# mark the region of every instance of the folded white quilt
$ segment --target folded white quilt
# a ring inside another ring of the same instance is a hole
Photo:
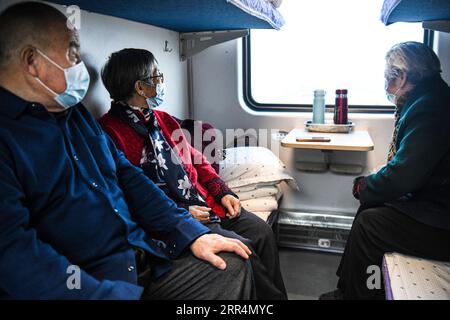
[[[274,196],[270,197],[266,197],[248,200],[241,201],[241,203],[242,207],[248,211],[253,212],[270,212],[278,208],[278,205],[277,198]]]
[[[276,184],[275,184],[271,182],[269,183],[261,183],[249,184],[244,186],[234,187],[232,192],[239,193],[249,192],[263,188],[272,188],[276,186],[276,185],[280,185],[280,183]]]
[[[243,208],[257,215],[262,219],[266,221],[272,211],[278,209],[278,201],[281,197],[282,193],[280,186],[281,182],[285,182],[293,188],[298,189],[296,182],[279,158],[269,149],[261,147],[239,147],[226,149],[226,158],[220,164],[220,175],[227,184],[238,196],[241,202]]]
[[[269,149],[261,147],[239,147],[235,148],[226,149],[226,158],[220,162],[220,176],[234,192],[241,187],[258,184],[260,185],[275,185],[282,181],[285,181],[294,188],[298,188],[293,178],[286,169],[284,165],[276,155],[272,153]]]
[[[270,186],[256,187],[248,191],[246,190],[243,191],[242,188],[236,188],[233,190],[238,196],[241,201],[262,198],[275,196],[278,201],[281,196],[281,189],[276,185],[268,185]]]

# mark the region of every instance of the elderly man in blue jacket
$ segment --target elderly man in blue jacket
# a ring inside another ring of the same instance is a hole
[[[67,27],[65,16],[56,9],[41,3],[22,3],[10,7],[0,14],[0,298],[15,299],[246,299],[254,297],[251,269],[247,260],[251,251],[239,241],[212,234],[186,211],[179,208],[137,168],[131,165],[115,147],[80,102],[88,89],[89,75],[80,58],[80,44],[77,30]],[[164,234],[167,241],[162,242],[151,239],[152,232]]]
[[[428,47],[422,43],[414,42],[405,42],[393,46],[386,55],[386,68],[385,73],[387,98],[396,105],[394,135],[389,149],[387,164],[376,173],[368,176],[355,179],[353,190],[354,196],[360,200],[361,206],[354,221],[337,274],[339,277],[338,290],[322,295],[321,299],[384,299],[384,288],[372,288],[366,284],[370,275],[367,268],[375,266],[381,267],[383,255],[389,252],[395,252],[442,261],[450,261],[450,89],[440,76],[441,66],[437,55]]]

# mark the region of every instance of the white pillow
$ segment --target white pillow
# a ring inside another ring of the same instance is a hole
[[[256,184],[271,184],[275,185],[281,181],[287,181],[292,187],[297,188],[295,181],[285,168],[285,166],[278,157],[273,154],[269,149],[261,147],[238,147],[234,148],[226,149],[226,158],[220,162],[220,175],[230,188],[234,188]]]

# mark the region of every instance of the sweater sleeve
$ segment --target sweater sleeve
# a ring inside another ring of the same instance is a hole
[[[206,188],[214,197],[216,201],[220,201],[225,195],[232,195],[237,198],[239,197],[234,193],[232,191],[220,177],[202,153],[195,149],[194,147],[190,146],[191,153],[191,157],[198,175],[199,182],[206,187]]]
[[[199,183],[204,186],[216,201],[220,201],[221,198],[228,194],[230,194],[238,198],[220,177],[203,154],[192,146],[190,139],[187,139],[182,128],[180,126],[178,122],[170,115],[159,110],[156,114],[160,125],[167,140],[170,141],[177,151],[181,156],[183,164],[191,167],[196,171]]]

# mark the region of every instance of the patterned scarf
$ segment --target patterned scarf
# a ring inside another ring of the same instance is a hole
[[[172,198],[176,203],[188,206],[194,205],[207,206],[205,202],[194,187],[182,165],[179,157],[166,140],[162,133],[156,118],[152,110],[134,107],[121,103],[113,103],[111,109],[112,113],[129,124],[137,133],[145,138],[144,146],[142,155],[140,165],[146,175]],[[211,221],[219,219],[214,213],[211,213]]]
[[[401,112],[401,108],[397,107],[395,111],[394,120],[395,118],[394,125],[394,129],[392,139],[390,144],[388,153],[387,162],[389,162],[393,159],[396,154],[397,150],[397,137],[398,133],[400,116]]]

